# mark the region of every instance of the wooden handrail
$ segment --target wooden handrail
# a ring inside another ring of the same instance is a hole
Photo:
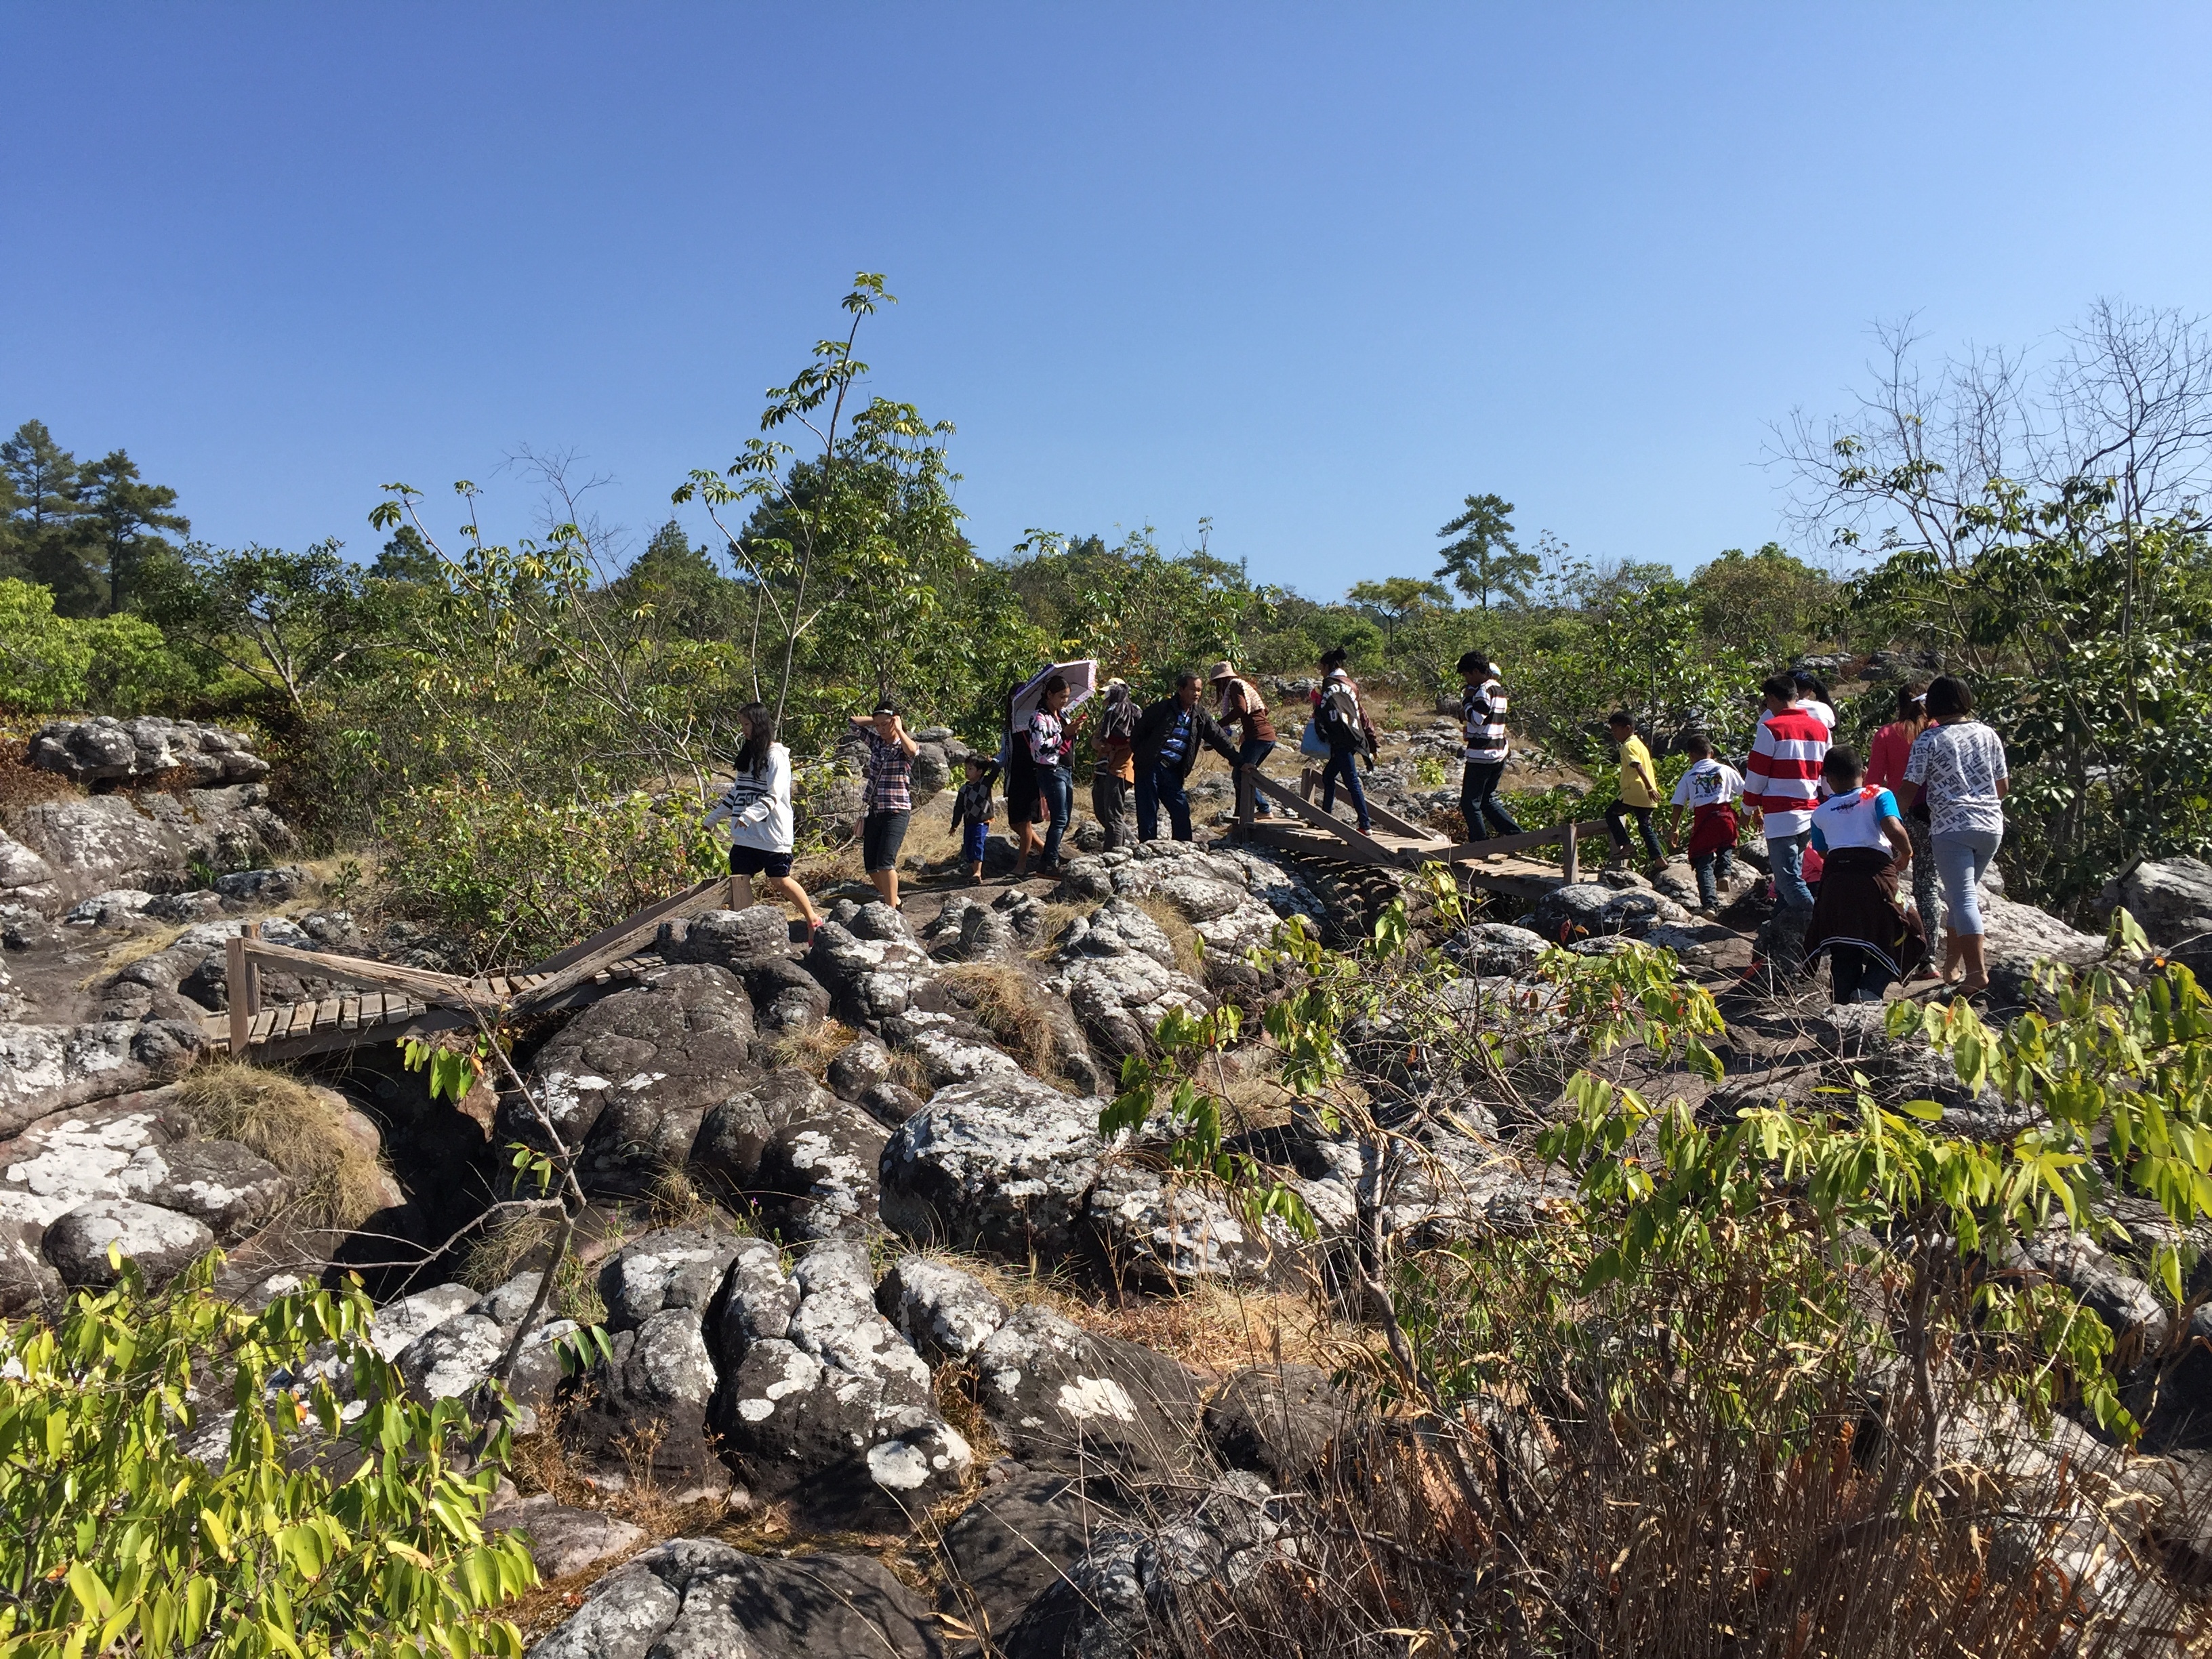
[[[643,911],[576,946],[556,955],[534,970],[547,976],[514,997],[512,1006],[518,1009],[540,1005],[583,982],[627,955],[643,937],[656,933],[662,923],[707,907],[726,890],[726,877],[708,879]]]
[[[489,1009],[498,1005],[484,984],[428,970],[362,958],[301,950],[255,938],[234,940],[250,975],[256,962],[270,961],[307,969],[324,977],[347,981],[385,991],[395,991],[428,1004]]]

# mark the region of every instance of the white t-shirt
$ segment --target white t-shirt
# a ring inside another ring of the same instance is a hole
[[[1832,732],[1837,722],[1837,714],[1829,704],[1816,698],[1799,699],[1799,705],[1816,716]]]
[[[2005,826],[2001,799],[1995,786],[2009,776],[2001,740],[1992,728],[1978,720],[1970,718],[1929,727],[1917,738],[1908,757],[1905,781],[1920,784],[1929,811],[1931,835],[1980,834],[2002,835]]]
[[[779,743],[770,744],[765,765],[757,772],[738,772],[726,791],[704,819],[706,828],[728,819],[732,846],[776,853],[789,853],[794,849],[791,759],[787,747]]]
[[[1885,819],[1899,816],[1894,797],[1886,789],[1864,787],[1833,796],[1820,805],[1812,814],[1811,825],[1816,847],[1827,853],[1856,847],[1888,851],[1888,844],[1881,830]]]
[[[1675,806],[1705,807],[1741,799],[1744,779],[1733,769],[1710,755],[1692,764],[1680,777],[1670,800]]]

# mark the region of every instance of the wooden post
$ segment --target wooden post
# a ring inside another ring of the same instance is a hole
[[[1236,775],[1237,799],[1236,812],[1239,841],[1249,842],[1253,837],[1256,791],[1251,776],[1240,769]]]
[[[229,1024],[229,1054],[234,1060],[242,1059],[247,1048],[252,1012],[247,1006],[247,965],[245,935],[241,933],[226,941],[226,986]]]
[[[258,963],[249,951],[244,951],[246,1003],[249,1015],[258,1014],[262,1010],[262,989],[260,972]],[[257,941],[260,939],[262,924],[258,921],[246,925],[245,938]]]
[[[1578,880],[1577,823],[1571,820],[1566,825],[1564,840],[1563,871],[1566,884],[1575,884]]]

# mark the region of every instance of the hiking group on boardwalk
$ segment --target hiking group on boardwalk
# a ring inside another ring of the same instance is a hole
[[[2002,741],[1978,718],[1967,684],[1949,674],[1899,690],[1893,715],[1861,752],[1834,739],[1838,717],[1827,687],[1800,669],[1765,681],[1759,714],[1735,765],[1713,731],[1682,731],[1662,748],[1684,758],[1671,792],[1632,713],[1616,709],[1606,724],[1618,761],[1617,787],[1603,814],[1614,864],[1687,858],[1702,917],[1717,917],[1742,855],[1765,870],[1773,905],[1759,943],[1771,967],[1785,971],[1827,957],[1837,1001],[1879,1000],[1887,988],[1925,972],[1972,995],[1989,982],[1978,887],[2002,842],[2008,778]],[[1051,665],[1008,694],[999,752],[964,755],[950,826],[959,842],[953,865],[971,884],[983,880],[1001,783],[1014,879],[1059,874],[1075,816],[1075,753],[1090,738],[1094,845],[1109,852],[1158,838],[1194,839],[1189,781],[1202,749],[1212,749],[1239,779],[1241,809],[1265,819],[1274,809],[1255,786],[1282,737],[1258,682],[1225,659],[1176,675],[1169,692],[1147,704],[1119,677],[1099,683],[1095,661]],[[733,902],[750,902],[756,878],[798,908],[811,930],[819,917],[792,872],[791,762],[763,705],[744,708],[737,776],[708,820],[730,822]],[[1376,832],[1363,769],[1375,767],[1379,736],[1341,647],[1321,655],[1297,749],[1318,768],[1319,811],[1334,820],[1340,793],[1360,836]],[[1462,771],[1458,799],[1467,856],[1493,838],[1524,836],[1501,790],[1510,759],[1510,700],[1498,665],[1481,651],[1459,658]],[[900,906],[898,865],[914,809],[913,768],[919,744],[887,701],[851,722],[866,752],[858,839],[864,872],[885,903]]]

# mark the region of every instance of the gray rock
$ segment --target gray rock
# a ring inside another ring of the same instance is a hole
[[[682,1609],[682,1594],[649,1568],[633,1564],[607,1576],[592,1587],[583,1607],[530,1650],[532,1659],[645,1659]]]
[[[1165,1170],[1126,1160],[1107,1165],[1085,1198],[1085,1214],[1117,1279],[1164,1289],[1200,1282],[1258,1284],[1276,1279],[1290,1269],[1292,1239],[1285,1229],[1273,1235],[1251,1226],[1209,1185],[1173,1180]]]
[[[747,988],[755,1003],[757,1027],[764,1036],[789,1037],[812,1031],[826,1023],[833,1002],[828,989],[796,962],[780,957],[755,966],[744,976]]]
[[[988,1420],[1017,1460],[1033,1468],[1070,1471],[1105,1468],[1121,1479],[1140,1480],[1166,1476],[1183,1467],[1197,1428],[1200,1401],[1190,1374],[1166,1355],[1113,1338],[1093,1335],[1040,1305],[1020,1308],[974,1352],[977,1397]]]
[[[1448,939],[1443,947],[1447,955],[1469,970],[1485,977],[1511,976],[1532,965],[1547,945],[1544,937],[1530,929],[1504,923],[1479,923]]]
[[[701,1310],[677,1306],[653,1315],[635,1328],[619,1331],[609,1339],[612,1355],[592,1368],[588,1405],[570,1413],[562,1425],[586,1461],[605,1473],[626,1475],[647,1469],[654,1481],[680,1499],[725,1494],[733,1484],[708,1432],[707,1416],[719,1379],[702,1332]]]
[[[888,1129],[895,1129],[922,1108],[926,1102],[912,1091],[896,1082],[886,1081],[875,1084],[864,1091],[856,1103],[872,1118]]]
[[[0,896],[17,904],[41,911],[53,908],[61,897],[56,872],[43,858],[6,833],[0,830]]]
[[[783,1269],[778,1250],[763,1239],[742,1240],[726,1276],[723,1297],[709,1340],[717,1364],[725,1371],[735,1368],[753,1342],[787,1337],[802,1296],[799,1285]]]
[[[733,1235],[678,1229],[649,1231],[623,1246],[604,1262],[598,1276],[598,1289],[608,1310],[607,1328],[611,1331],[636,1330],[661,1313],[682,1309],[702,1322],[744,1241]]]
[[[2186,855],[2141,863],[2104,887],[2099,896],[2100,913],[2108,915],[2114,908],[2126,908],[2153,944],[2169,949],[2201,976],[2212,959],[2212,866]]]
[[[174,1108],[174,1091],[165,1090],[123,1096],[42,1117],[0,1146],[0,1220],[31,1226],[33,1243],[46,1224],[71,1208],[97,1199],[142,1197],[123,1177],[141,1150],[170,1145],[190,1132]]]
[[[1126,1054],[1150,1053],[1152,1030],[1171,1010],[1200,1016],[1212,1010],[1212,1000],[1203,988],[1175,968],[1173,947],[1162,928],[1133,901],[1117,896],[1071,926],[1045,988],[1068,1001],[1087,1036],[1113,1061]]]
[[[112,929],[123,928],[146,914],[156,896],[140,889],[118,889],[90,896],[68,908],[62,919],[64,925]]]
[[[445,1321],[409,1344],[393,1360],[412,1390],[426,1401],[465,1397],[485,1381],[503,1354],[511,1334],[492,1320],[476,1314],[464,1313]]]
[[[1033,1079],[1016,1073],[945,1088],[892,1133],[882,1153],[882,1215],[886,1224],[915,1241],[981,1249],[1019,1261],[1061,1261],[1080,1248],[1084,1202],[1107,1151],[1096,1129],[1102,1101],[1072,1098]]]
[[[1556,888],[1539,900],[1530,920],[1531,929],[1547,940],[1567,941],[1594,936],[1620,935],[1640,937],[1656,924],[1686,925],[1692,920],[1681,905],[1646,887],[1620,890],[1595,881]]]
[[[2017,1252],[2021,1261],[2043,1272],[2075,1293],[2095,1311],[2114,1335],[2122,1366],[2164,1348],[2172,1330],[2173,1312],[2150,1285],[2085,1237],[2056,1228],[2023,1240]]]
[[[934,1364],[967,1359],[1010,1316],[1011,1307],[973,1276],[941,1261],[911,1255],[902,1257],[877,1288],[876,1306],[927,1360]]]
[[[943,742],[920,741],[912,761],[910,784],[912,796],[917,805],[944,790],[951,778],[952,766]]]
[[[66,1294],[60,1278],[40,1249],[45,1231],[44,1224],[0,1218],[0,1317],[10,1318],[59,1310]]]
[[[1085,1555],[1094,1534],[1114,1518],[1079,1479],[1056,1474],[1024,1474],[986,1489],[973,1504],[944,1530],[940,1547],[951,1571],[939,1603],[947,1613],[997,1639],[1012,1628],[1030,1603],[1054,1587]]]
[[[857,1244],[819,1243],[801,1258],[789,1282],[799,1294],[795,1304],[767,1284],[772,1262],[740,1260],[716,1338],[724,1378],[714,1407],[714,1425],[757,1494],[789,1503],[812,1524],[832,1528],[906,1525],[913,1514],[958,1489],[973,1462],[971,1449],[933,1408],[928,1366],[875,1307],[866,1254]],[[775,1326],[785,1308],[792,1309],[779,1336],[755,1334]]]
[[[714,1106],[702,1125],[692,1158],[732,1193],[754,1204],[779,1236],[796,1242],[864,1235],[878,1224],[878,1166],[885,1135],[884,1127],[863,1109],[836,1097],[802,1070],[783,1067]]]
[[[1240,1371],[1207,1403],[1203,1419],[1207,1437],[1227,1466],[1258,1472],[1279,1490],[1297,1485],[1317,1468],[1327,1448],[1348,1419],[1352,1402],[1333,1385],[1327,1372],[1311,1365],[1267,1364]]]
[[[830,992],[833,1008],[849,1024],[873,1030],[881,1021],[905,1012],[937,971],[937,965],[899,914],[880,902],[857,908],[846,920],[829,919],[819,927],[804,963],[808,971]]]
[[[292,845],[291,830],[268,805],[262,785],[250,783],[193,790],[182,798],[158,789],[40,802],[15,810],[9,824],[18,842],[51,872],[45,882],[15,889],[17,898],[50,908],[105,890],[129,887],[152,890],[185,884],[194,862],[222,868],[260,863],[268,851]]]
[[[686,919],[662,923],[654,949],[664,961],[708,963],[724,968],[742,979],[752,969],[771,961],[791,959],[790,920],[780,905],[762,903],[740,911],[708,910]]]
[[[2047,957],[2074,963],[2084,963],[2100,957],[2105,951],[2105,939],[2071,927],[2034,906],[2015,902],[1984,887],[1978,902],[1984,915],[1986,955],[1991,959],[2007,957]],[[1996,866],[1991,865],[1991,875],[1996,874]]]
[[[287,903],[302,896],[308,889],[312,879],[303,866],[292,865],[237,872],[218,877],[214,886],[218,896],[247,906],[264,907]]]
[[[201,1219],[224,1243],[234,1243],[270,1219],[292,1196],[295,1184],[273,1164],[238,1143],[225,1141],[187,1141],[137,1149],[118,1176],[123,1188],[146,1202]]]
[[[368,1332],[368,1343],[386,1360],[393,1360],[420,1337],[468,1310],[477,1299],[477,1292],[459,1283],[448,1283],[395,1300],[377,1310]]]
[[[594,1587],[585,1607],[532,1650],[533,1659],[825,1659],[825,1656],[871,1656],[881,1659],[934,1659],[941,1652],[924,1606],[878,1561],[865,1556],[815,1553],[777,1559],[750,1555],[710,1540],[678,1540],[643,1553]]]
[[[102,1287],[113,1284],[118,1276],[109,1258],[112,1246],[137,1265],[149,1287],[158,1288],[214,1246],[214,1234],[204,1224],[191,1217],[131,1200],[102,1200],[82,1205],[61,1215],[47,1228],[40,1246],[46,1257],[70,1288]]]
[[[646,1534],[636,1526],[603,1512],[564,1505],[550,1494],[539,1494],[498,1507],[486,1516],[487,1529],[495,1533],[519,1533],[524,1537],[542,1579],[548,1581],[568,1577],[624,1555],[646,1540]]]
[[[621,1197],[642,1192],[660,1172],[685,1164],[708,1109],[750,1079],[754,1032],[753,1006],[740,983],[726,969],[708,964],[682,964],[653,971],[642,983],[589,1006],[549,1042],[532,1064],[534,1089],[569,1146],[580,1146],[580,1176],[593,1193]],[[503,1101],[496,1138],[536,1145],[541,1137],[532,1115],[518,1098]]]
[[[199,1030],[165,1020],[136,1022],[110,1021],[73,1026],[0,1024],[0,1137],[12,1137],[36,1119],[65,1109],[139,1090],[182,1066],[204,1041]]]
[[[1217,1480],[1192,1510],[1152,1527],[1127,1523],[1102,1529],[1084,1557],[1031,1604],[1003,1638],[1005,1659],[1133,1659],[1139,1654],[1202,1650],[1203,1638],[1194,1626],[1190,1593],[1198,1585],[1208,1588],[1208,1613],[1218,1607],[1220,1595],[1241,1588],[1267,1563],[1289,1556],[1295,1548],[1278,1501],[1257,1476],[1234,1471]]]
[[[180,773],[196,787],[254,782],[268,775],[269,765],[251,752],[249,738],[242,732],[143,715],[125,720],[104,715],[83,721],[50,721],[32,738],[28,755],[31,763],[82,783],[145,780]]]
[[[875,1037],[864,1035],[856,1038],[830,1061],[826,1079],[829,1087],[841,1098],[859,1103],[870,1088],[891,1078],[891,1056],[887,1048]]]

